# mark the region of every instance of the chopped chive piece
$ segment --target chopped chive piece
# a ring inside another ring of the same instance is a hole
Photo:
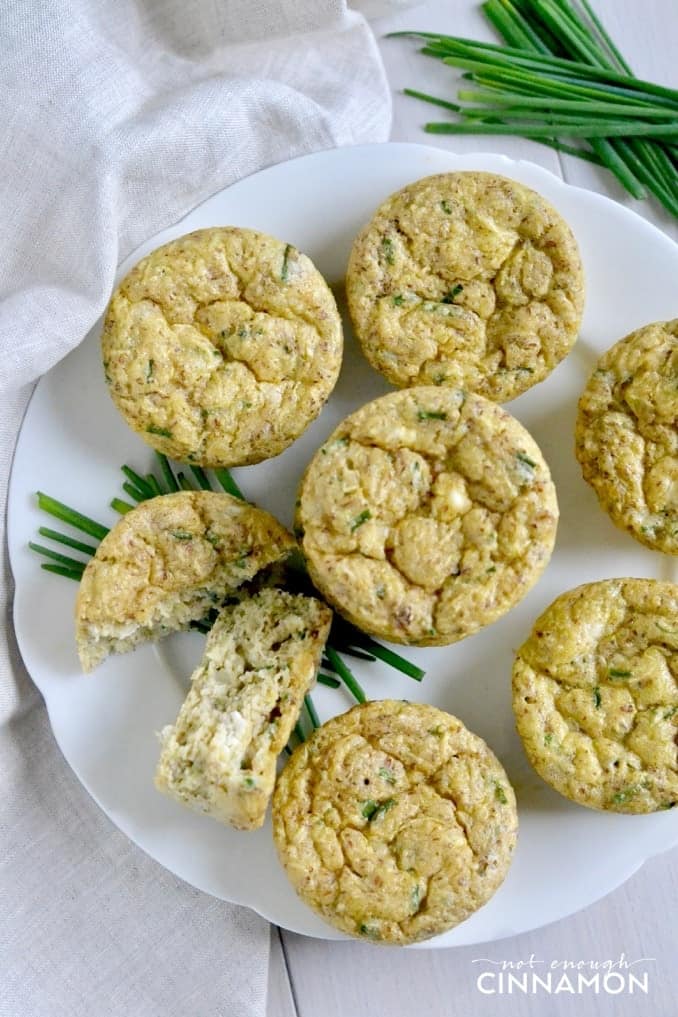
[[[137,473],[129,466],[126,464],[121,467],[121,470],[132,484],[141,492],[143,492],[145,497],[148,498],[153,496],[153,490],[146,479]]]
[[[177,480],[179,485],[181,489],[187,491],[192,491],[196,489],[194,487],[183,472],[179,472],[177,475]]]
[[[68,506],[38,490],[37,495],[39,508],[74,527],[99,539],[103,539],[110,530],[106,527],[72,509]]]
[[[290,254],[293,250],[293,245],[287,244],[285,248],[282,263],[280,278],[282,282],[287,282],[289,273],[289,258]]]
[[[462,284],[457,284],[449,290],[447,292],[442,298],[441,302],[448,304],[454,303],[456,297],[462,292],[464,288]]]
[[[426,420],[447,420],[447,413],[443,411],[430,411],[419,409],[417,412],[417,419],[421,421]]]
[[[41,568],[46,571],[80,582],[82,577],[82,572],[67,568],[58,564],[46,563],[42,563]]]
[[[452,208],[449,202],[444,198],[440,203],[442,209],[444,213],[448,214],[452,214]],[[407,92],[406,92],[406,94],[412,94]]]
[[[146,375],[146,381],[149,382],[153,376],[154,370],[154,361],[151,357],[148,362],[147,366]]]
[[[623,804],[635,796],[639,790],[638,786],[630,786],[614,794],[612,799],[615,804]]]
[[[304,697],[304,702],[309,718],[314,729],[320,728],[320,723],[318,715],[310,695],[306,694]]]
[[[361,526],[367,521],[371,518],[371,513],[369,509],[365,509],[358,514],[352,521],[350,527],[351,532],[353,532]]]
[[[395,255],[393,241],[390,237],[386,236],[382,238],[381,247],[386,261],[388,265],[393,265],[395,260]]]
[[[86,554],[93,555],[96,553],[96,547],[83,543],[75,539],[46,527],[40,527],[38,533],[42,536],[48,538]]]
[[[117,512],[123,516],[136,507],[118,498],[113,498],[110,503],[110,506]]]
[[[378,775],[386,782],[390,784],[394,784],[396,780],[395,775],[392,770],[386,767],[381,767],[378,771]]]
[[[212,487],[208,477],[204,470],[198,466],[191,465],[190,468],[198,484],[201,489],[211,491]]]
[[[395,306],[402,306],[403,302],[404,302],[404,298],[402,294],[396,294],[392,296],[392,304]]]
[[[601,695],[599,687],[595,687],[593,691],[593,695],[594,703],[596,708],[600,708],[601,704]]]
[[[377,803],[372,800],[367,800],[364,805],[361,811],[363,817],[367,819],[370,823],[376,821],[392,808],[395,804],[395,799],[391,798],[379,803]]]
[[[330,665],[335,672],[342,680],[359,704],[366,701],[365,693],[346,664],[339,656],[335,649],[330,646],[326,646],[326,652]]]
[[[171,535],[177,540],[182,541],[188,541],[193,540],[194,535],[187,531],[172,531]]]
[[[146,481],[152,492],[151,497],[160,496],[162,495],[162,491],[156,477],[152,473],[146,474]]]
[[[241,500],[246,500],[242,492],[233,478],[229,470],[222,468],[217,468],[214,471],[216,477],[225,492]]]
[[[508,800],[505,791],[503,787],[499,782],[495,781],[494,783],[495,789],[495,798],[502,804],[507,804]]]
[[[521,452],[516,452],[516,458],[519,462],[527,467],[531,470],[535,469],[537,467],[537,463],[530,458],[525,454]]]
[[[167,487],[170,492],[178,492],[180,489],[166,455],[157,451],[155,453],[158,460],[163,478]]]
[[[173,436],[171,431],[165,428],[159,426],[153,425],[149,425],[146,429],[146,433],[166,438],[171,439]]]
[[[328,687],[336,689],[340,687],[340,681],[334,677],[320,672],[317,676],[317,682]]]
[[[209,621],[205,620],[195,620],[190,623],[190,628],[199,631],[204,634],[208,633],[211,629],[212,626]]]
[[[552,744],[554,735],[550,732],[547,732],[544,736],[544,744],[545,746],[549,746]]]
[[[122,486],[124,491],[137,502],[142,502],[152,496],[140,490],[128,481],[125,481]]]
[[[376,811],[378,806],[374,800],[369,799],[364,802],[360,812],[362,816],[369,821],[372,817]]]
[[[61,554],[39,544],[29,541],[28,545],[31,550],[48,558],[72,571],[83,571],[85,566],[83,562]]]
[[[628,678],[632,676],[632,672],[625,670],[612,668],[608,670],[608,676],[611,678],[617,678],[621,679]]]

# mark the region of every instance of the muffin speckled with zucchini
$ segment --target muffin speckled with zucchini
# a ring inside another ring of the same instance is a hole
[[[104,324],[102,348],[106,378],[114,402],[130,426],[152,447],[178,460],[219,468],[254,463],[282,453],[318,414],[337,381],[343,346],[341,321],[330,288],[309,258],[291,245],[256,231],[232,227],[204,229],[184,236],[150,253],[125,277],[111,299]]]
[[[501,403],[512,399],[546,377],[567,354],[577,338],[584,302],[583,272],[577,244],[568,225],[544,197],[517,181],[485,172],[457,172],[429,177],[411,184],[387,199],[355,240],[350,258],[346,286],[351,319],[368,361],[391,382],[400,387],[433,383],[464,388]]]
[[[468,731],[458,719],[429,705],[399,701],[372,701],[331,719],[296,749],[279,778],[273,798],[273,829],[278,855],[298,895],[326,921],[347,934],[385,944],[405,945],[442,933],[468,918],[494,894],[508,872],[517,836],[516,799],[504,769],[482,739]]]
[[[555,489],[539,447],[523,426],[496,403],[460,390],[426,386],[392,393],[369,403],[344,420],[316,454],[302,479],[296,517],[297,532],[312,580],[328,602],[356,626],[369,633],[395,642],[417,645],[444,645],[460,640],[503,615],[529,591],[549,561],[555,540],[558,512]]]
[[[155,778],[157,788],[193,809],[239,829],[254,829],[262,826],[275,781],[277,758],[287,743],[302,706],[304,696],[314,683],[333,613],[317,599],[270,588],[222,610],[208,636],[202,661],[192,676],[189,692],[175,723],[162,730],[162,751]]]
[[[644,326],[619,341],[600,358],[580,400],[576,429],[576,451],[584,477],[594,488],[601,506],[616,524],[649,548],[678,556],[678,319]]]
[[[126,652],[145,640],[156,640],[170,632],[188,628],[191,622],[203,619],[209,611],[266,568],[285,559],[296,545],[293,536],[269,513],[228,495],[204,491],[184,491],[147,500],[125,515],[104,538],[83,573],[76,604],[76,634],[79,657],[85,672],[93,669],[111,653]]]
[[[628,813],[646,813],[675,807],[678,803],[678,585],[647,579],[615,579],[583,585],[558,597],[536,622],[531,635],[518,653],[513,672],[513,703],[517,726],[529,759],[542,778],[563,795],[588,807]]]

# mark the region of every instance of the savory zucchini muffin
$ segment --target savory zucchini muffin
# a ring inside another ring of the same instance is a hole
[[[347,934],[386,944],[403,945],[436,936],[465,920],[494,894],[508,871],[517,836],[516,800],[504,769],[485,743],[453,716],[429,705],[399,701],[372,701],[331,719],[295,750],[279,778],[273,799],[273,831],[279,857],[298,895],[326,921]]]
[[[564,796],[589,807],[628,813],[646,813],[678,805],[678,585],[646,579],[615,579],[583,585],[558,597],[537,621],[530,636],[518,653],[513,672],[513,703],[517,727],[531,763],[543,779]]]
[[[479,396],[451,388],[418,387],[380,397],[344,420],[314,457],[303,478],[297,508],[296,529],[313,583],[337,610],[362,630],[395,642],[418,645],[444,645],[460,640],[503,615],[529,591],[547,564],[554,545],[558,514],[555,488],[539,448],[522,425],[499,406]]]
[[[176,239],[145,257],[122,281],[109,304],[103,331],[102,348],[106,378],[114,401],[129,425],[152,447],[178,460],[218,467],[255,463],[281,453],[315,419],[334,386],[340,368],[343,342],[341,322],[331,290],[310,259],[291,245],[252,230],[228,227],[201,230]]]
[[[287,743],[306,695],[315,680],[332,617],[330,609],[316,599],[275,589],[264,589],[250,599],[223,609],[208,636],[202,662],[192,676],[190,690],[176,722],[161,732],[162,752],[155,777],[156,787],[192,808],[239,829],[253,829],[262,825],[275,782],[277,757]]]
[[[252,580],[264,568],[287,557],[296,545],[292,536],[271,514],[228,495],[204,491],[184,491],[150,499],[126,514],[104,538],[83,573],[76,604],[76,639],[83,670],[90,671],[111,653],[129,651],[142,641],[158,639],[172,631],[187,628],[192,621],[199,620],[245,582]]]
[[[649,324],[626,336],[600,358],[580,400],[576,429],[576,451],[584,477],[593,486],[601,505],[616,525],[650,548],[674,555],[678,553],[678,320]]]
[[[582,266],[577,244],[568,225],[541,195],[514,180],[493,174],[473,171],[435,175],[413,183],[386,199],[355,241],[350,258],[346,284],[348,304],[355,331],[371,364],[395,385],[439,384],[465,388],[499,402],[509,401],[545,378],[567,354],[577,338],[583,309],[584,289]]]

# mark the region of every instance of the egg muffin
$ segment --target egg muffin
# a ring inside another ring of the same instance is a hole
[[[370,364],[397,387],[427,384],[461,387],[499,402],[511,400],[545,378],[568,353],[578,336],[584,301],[584,280],[578,245],[567,223],[542,196],[520,183],[496,174],[464,171],[433,176],[414,182],[385,200],[356,239],[350,257],[346,285],[348,304],[355,331]]]
[[[155,778],[156,787],[193,809],[242,830],[261,827],[275,783],[277,757],[287,743],[302,706],[304,696],[314,684],[333,613],[317,599],[272,588],[222,610],[208,636],[202,661],[191,677],[190,689],[175,724],[167,726],[161,733],[162,751]]]
[[[296,545],[293,537],[271,514],[229,495],[203,491],[184,491],[150,499],[126,514],[104,538],[84,570],[76,603],[76,641],[83,670],[90,671],[113,652],[124,652],[147,640],[156,640],[170,632],[187,628],[191,622],[202,619],[229,595],[266,568],[286,558]]]
[[[649,324],[633,332],[618,342],[600,358],[580,400],[576,428],[576,452],[584,477],[594,489],[601,505],[615,524],[647,547],[672,555],[678,553],[678,320]]]
[[[564,796],[591,808],[629,813],[646,813],[674,807],[678,800],[678,585],[647,579],[613,579],[579,586],[557,598],[536,622],[531,635],[518,652],[513,671],[513,704],[517,726],[530,762],[542,778]]]
[[[113,400],[129,425],[153,448],[176,459],[218,468],[255,463],[281,453],[315,419],[333,388],[340,369],[343,344],[342,327],[336,304],[328,285],[308,257],[289,244],[253,230],[231,227],[203,229],[174,240],[147,255],[121,282],[108,307],[101,341],[106,380]]]
[[[343,421],[313,458],[301,482],[295,525],[311,578],[328,602],[360,629],[393,642],[417,645],[444,645],[460,640],[503,615],[529,591],[549,561],[555,540],[558,512],[554,483],[537,444],[521,424],[499,406],[482,397],[456,389],[425,386],[395,392],[368,403]]]
[[[324,920],[347,934],[384,944],[404,945],[435,936],[459,924],[489,900],[506,876],[517,840],[516,799],[504,769],[482,739],[472,733],[454,716],[428,705],[398,701],[370,701],[330,720],[295,750],[279,778],[273,798],[273,833],[279,857],[295,890]]]

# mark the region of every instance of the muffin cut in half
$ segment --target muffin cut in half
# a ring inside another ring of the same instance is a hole
[[[647,579],[613,579],[583,585],[558,597],[537,620],[530,636],[518,652],[513,671],[513,704],[517,727],[532,766],[556,791],[584,806],[617,812],[646,813],[675,807],[678,802],[678,585]]]
[[[273,836],[283,866],[298,895],[326,921],[347,934],[385,944],[405,945],[437,935],[462,922],[490,899],[507,874],[517,837],[516,800],[505,771],[487,745],[450,714],[424,704],[390,700],[365,703],[329,720],[294,752],[278,780],[273,799]]]
[[[199,620],[245,582],[252,580],[261,570],[286,558],[296,546],[293,536],[269,513],[228,495],[204,491],[184,491],[150,499],[126,514],[104,538],[83,573],[76,604],[76,642],[83,669],[89,672],[111,653],[130,650],[143,641],[156,640],[170,632],[187,628],[191,622]]]
[[[318,414],[334,386],[341,366],[343,339],[341,322],[331,290],[310,259],[289,244],[255,231],[234,227],[216,227],[195,232],[172,241],[146,256],[122,281],[110,300],[102,336],[102,352],[107,383],[113,400],[129,425],[151,446],[175,459],[218,468],[255,463],[283,452]]]
[[[304,696],[314,683],[332,619],[331,610],[315,598],[269,588],[239,603],[222,609],[208,637],[202,661],[192,676],[190,690],[175,723],[161,731],[162,751],[155,778],[157,788],[193,809],[244,831],[262,826],[275,781],[277,757],[287,743],[302,706]]]
[[[499,402],[509,401],[546,377],[569,352],[578,335],[583,310],[584,284],[580,254],[572,231],[553,206],[538,193],[514,180],[486,172],[466,171],[431,176],[415,182],[389,197],[355,240],[349,262],[346,286],[349,309],[357,337],[370,364],[398,387],[433,384],[463,388]]]
[[[361,630],[395,642],[416,645],[444,645],[460,640],[502,616],[530,590],[547,564],[554,545],[558,514],[555,489],[540,449],[523,426],[498,405],[477,395],[454,389],[425,386],[395,392],[370,402],[344,420],[316,454],[302,479],[295,522],[311,578],[328,602]]]

